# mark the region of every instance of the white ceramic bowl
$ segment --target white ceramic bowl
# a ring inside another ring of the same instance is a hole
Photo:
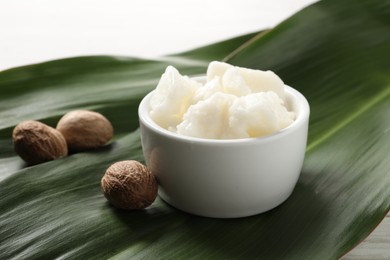
[[[184,136],[173,133],[157,125],[151,118],[149,114],[150,109],[149,102],[153,92],[149,93],[141,102],[139,108],[142,147],[146,163],[157,177],[159,184],[159,196],[165,201],[177,208],[186,212],[201,216],[223,218],[232,218],[249,216],[264,212],[277,206],[286,200],[292,192],[300,175],[306,149],[309,114],[309,104],[303,95],[293,88],[286,86],[286,96],[287,106],[298,114],[296,120],[288,127],[278,132],[268,136],[255,138],[224,140],[204,139]]]

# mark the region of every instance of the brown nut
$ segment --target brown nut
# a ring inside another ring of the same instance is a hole
[[[65,138],[68,145],[69,150],[76,151],[82,151],[94,149],[98,148],[105,145],[113,136],[113,128],[111,124],[106,117],[96,112],[85,110],[76,110],[68,113],[63,116],[59,121],[57,125],[57,130],[61,132]]]
[[[156,198],[158,187],[157,182],[155,177],[146,166],[136,161],[130,160],[116,162],[110,166],[101,180],[101,187],[104,195],[110,203],[119,208],[124,209],[142,209],[152,204]]]
[[[67,155],[68,151],[66,141],[60,132],[49,126],[37,121],[29,120],[20,123],[13,129],[13,142],[16,153],[25,161],[30,165],[38,164],[44,162],[56,159]]]

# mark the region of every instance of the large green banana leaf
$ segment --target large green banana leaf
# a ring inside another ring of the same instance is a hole
[[[381,0],[324,0],[303,10],[270,31],[247,35],[188,52],[155,60],[115,57],[83,57],[60,60],[12,69],[0,73],[0,259],[43,259],[62,258],[93,259],[108,258],[185,259],[189,258],[206,259],[334,259],[346,253],[368,235],[383,218],[390,208],[390,2]],[[280,206],[266,213],[251,217],[238,219],[212,219],[193,216],[174,209],[159,199],[150,207],[141,211],[122,211],[111,207],[100,192],[100,180],[106,168],[115,161],[126,159],[143,160],[138,129],[137,107],[142,97],[154,87],[167,65],[172,64],[188,75],[203,74],[210,60],[223,60],[246,67],[274,70],[289,85],[301,91],[307,98],[311,106],[309,140],[305,163],[298,183],[291,197]],[[80,108],[96,110],[107,116],[113,124],[116,132],[114,141],[108,146],[96,151],[73,154],[65,158],[30,167],[14,154],[11,137],[12,128],[19,122],[28,119],[40,120],[53,126],[66,111]]]

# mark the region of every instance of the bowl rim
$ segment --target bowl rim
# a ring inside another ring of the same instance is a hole
[[[178,134],[170,131],[158,125],[150,116],[149,109],[150,111],[149,101],[155,91],[153,90],[146,94],[139,104],[138,113],[140,123],[154,132],[167,138],[183,142],[217,145],[225,145],[243,143],[264,142],[268,142],[281,137],[287,135],[297,129],[308,121],[310,113],[310,107],[306,98],[297,90],[285,84],[285,88],[286,94],[298,101],[299,108],[299,112],[293,123],[286,127],[280,130],[268,135],[256,137],[229,139],[212,139],[188,136]],[[191,78],[195,79],[202,79],[203,77],[196,76]]]

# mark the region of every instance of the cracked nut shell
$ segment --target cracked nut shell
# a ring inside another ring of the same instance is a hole
[[[13,129],[13,142],[16,153],[25,161],[30,165],[34,165],[66,156],[68,153],[67,145],[65,140],[61,133],[55,129],[43,123],[33,120],[29,120],[20,123]]]
[[[99,113],[93,111],[83,110],[76,110],[67,113],[60,119],[56,127],[58,131],[60,131],[65,138],[68,145],[68,149],[72,151],[82,151],[94,149],[104,146],[113,136],[113,127],[108,119]]]
[[[134,160],[127,160],[114,163],[107,169],[105,174],[101,180],[101,187],[104,195],[111,204],[118,208],[125,209],[142,209],[147,207],[153,203],[157,196],[158,185],[155,177],[151,172],[148,167]]]

